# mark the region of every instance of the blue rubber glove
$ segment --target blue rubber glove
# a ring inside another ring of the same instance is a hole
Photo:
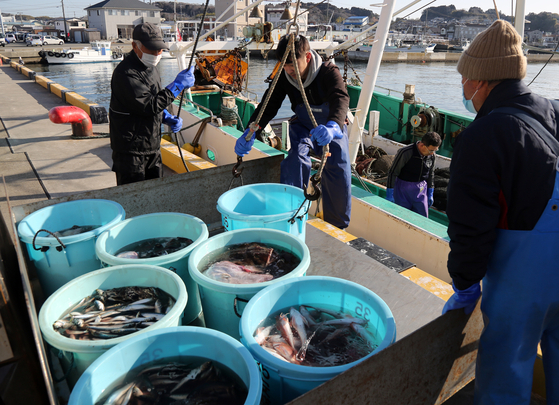
[[[428,191],[428,206],[431,207],[433,205],[434,201],[434,190],[433,188],[429,188]]]
[[[257,132],[253,132],[251,139],[248,141],[246,141],[246,137],[248,134],[251,128],[247,128],[244,132],[242,136],[237,139],[235,146],[235,153],[239,156],[244,156],[248,154],[252,148],[255,139],[256,133]]]
[[[392,188],[387,188],[386,191],[386,198],[387,200],[392,202],[395,203],[394,196],[393,197],[394,191],[394,189]]]
[[[182,71],[178,74],[173,82],[169,84],[166,88],[170,90],[176,98],[185,88],[189,88],[193,86],[195,81],[194,76],[194,69],[193,65],[190,69],[186,69]]]
[[[175,133],[179,132],[182,128],[183,122],[182,118],[178,117],[175,116],[171,114],[165,109],[164,111],[163,109],[163,117],[162,122],[170,127],[172,132]]]
[[[477,283],[464,290],[458,290],[453,283],[452,287],[455,292],[449,299],[444,306],[442,314],[445,314],[447,311],[452,310],[463,308],[466,314],[470,314],[475,308],[477,301],[481,294],[481,288],[480,283]]]
[[[344,136],[339,126],[336,122],[332,121],[328,121],[326,125],[319,125],[315,128],[310,131],[312,141],[316,141],[319,146],[323,146],[328,144],[334,139],[340,139]]]

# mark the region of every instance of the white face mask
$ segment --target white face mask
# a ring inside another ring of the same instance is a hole
[[[140,60],[148,67],[154,67],[158,64],[162,57],[162,54],[156,56],[143,52]]]

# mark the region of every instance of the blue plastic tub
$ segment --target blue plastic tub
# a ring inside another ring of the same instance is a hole
[[[189,272],[199,287],[205,321],[207,327],[221,331],[239,340],[239,319],[248,300],[261,290],[282,280],[305,275],[310,263],[310,254],[306,245],[298,238],[286,232],[270,229],[255,228],[221,233],[201,243],[191,254],[189,260]],[[270,244],[294,254],[301,259],[300,264],[291,272],[280,278],[262,283],[236,285],[225,283],[211,279],[202,274],[199,266],[203,266],[205,257],[220,251],[227,246],[248,242],[256,242]]]
[[[100,268],[101,264],[95,253],[95,243],[98,235],[125,218],[125,212],[121,205],[113,201],[98,199],[87,199],[62,203],[43,208],[25,217],[18,225],[18,234],[20,239],[26,246],[30,262],[36,268],[38,278],[45,296],[49,296],[69,281],[86,273]],[[70,228],[75,225],[84,226],[100,226],[94,230],[71,236],[61,237],[59,241],[46,232],[40,230],[45,229],[52,233]],[[35,237],[35,248],[32,246]],[[64,244],[65,248],[61,246],[60,241]]]
[[[129,371],[156,360],[162,360],[169,358],[175,361],[177,356],[187,356],[202,357],[219,363],[231,369],[244,382],[248,389],[248,396],[244,405],[259,405],[262,391],[261,379],[258,367],[249,353],[244,346],[232,338],[220,332],[198,327],[188,326],[181,326],[157,330],[137,336],[126,341],[113,348],[100,357],[87,369],[73,389],[69,401],[69,405],[94,405],[105,393],[105,389],[123,380]]]
[[[197,285],[192,279],[188,271],[188,258],[192,250],[202,242],[208,238],[208,232],[206,224],[198,218],[190,215],[179,213],[154,213],[135,217],[123,221],[100,235],[95,246],[95,250],[103,265],[146,264],[164,267],[173,271],[183,280],[187,288],[189,300],[185,310],[182,323],[186,325],[192,322],[200,315],[201,309],[200,299]],[[184,237],[193,240],[192,244],[185,248],[170,254],[158,257],[139,259],[127,259],[114,256],[120,249],[128,245],[139,241],[159,237]]]
[[[310,201],[305,201],[303,190],[293,186],[274,183],[263,183],[243,186],[230,190],[220,196],[217,203],[217,209],[222,215],[222,222],[225,229],[229,231],[248,228],[264,228],[282,230],[298,237],[304,242],[306,233],[306,223],[308,216],[307,212],[310,206]]]
[[[68,373],[67,380],[71,388],[90,364],[109,349],[137,335],[146,333],[156,329],[179,325],[185,307],[189,298],[183,281],[174,273],[164,268],[150,265],[124,265],[106,268],[88,273],[71,281],[52,294],[43,305],[39,313],[39,323],[42,334],[46,342],[63,353],[61,361],[64,371]],[[161,320],[139,332],[113,339],[88,341],[71,339],[61,335],[53,329],[53,323],[57,320],[69,309],[83,298],[93,293],[95,289],[99,288],[103,290],[126,286],[157,287],[169,294],[176,300],[175,304]]]
[[[256,294],[250,301],[243,312],[240,324],[241,341],[247,348],[261,367],[263,383],[263,402],[275,405],[284,404],[318,386],[358,363],[381,351],[396,340],[396,327],[391,311],[383,300],[370,290],[356,283],[332,277],[310,276],[287,279],[270,286]],[[262,348],[254,339],[253,334],[261,322],[267,317],[292,306],[298,308],[304,304],[316,306],[324,305],[331,309],[334,305],[336,310],[345,312],[357,317],[370,320],[366,326],[377,338],[378,347],[372,353],[358,361],[341,366],[329,367],[311,367],[292,364],[275,357]]]

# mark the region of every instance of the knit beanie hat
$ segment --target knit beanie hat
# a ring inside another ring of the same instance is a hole
[[[511,24],[503,20],[496,20],[490,27],[477,35],[470,45],[462,54],[458,62],[457,69],[460,74],[466,78],[472,80],[488,80],[523,79],[526,75],[526,70],[527,62],[522,50],[522,39]]]

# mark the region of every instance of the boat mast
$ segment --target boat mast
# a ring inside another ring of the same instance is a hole
[[[369,109],[370,104],[377,78],[384,49],[393,15],[395,0],[386,0],[382,7],[373,45],[371,51],[362,87],[355,114],[354,120],[349,129],[349,155],[352,165],[355,161],[357,155]]]
[[[517,0],[515,14],[514,25],[516,30],[521,37],[523,42],[524,42],[524,37],[525,15],[525,0]]]

